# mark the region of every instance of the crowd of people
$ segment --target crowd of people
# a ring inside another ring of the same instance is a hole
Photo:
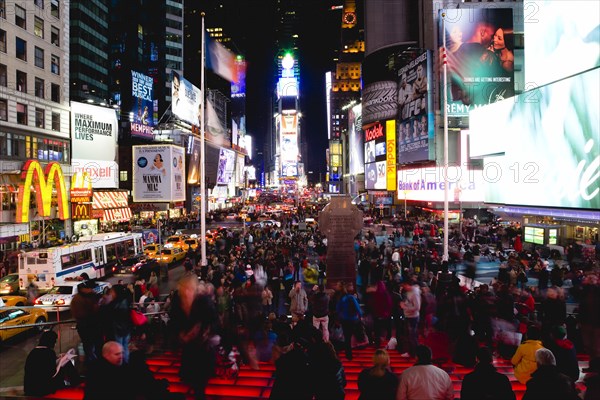
[[[373,366],[359,374],[360,399],[384,399],[453,398],[452,382],[444,368],[452,363],[476,368],[463,380],[462,398],[480,398],[494,387],[496,398],[515,398],[507,379],[492,367],[493,356],[512,360],[517,380],[527,385],[527,399],[548,388],[538,384],[550,375],[566,396],[576,395],[574,383],[580,378],[576,352],[589,354],[593,361],[599,356],[600,321],[597,311],[600,300],[597,267],[576,272],[564,267],[573,285],[568,294],[557,279],[547,279],[545,287],[530,288],[512,277],[518,269],[538,276],[545,261],[533,251],[525,266],[522,254],[512,252],[503,262],[497,277],[488,284],[463,283],[450,263],[442,261],[430,238],[440,233],[434,221],[415,221],[392,228],[378,245],[373,228],[356,236],[357,281],[327,282],[326,239],[316,227],[299,230],[296,217],[283,218],[280,226],[221,229],[208,249],[208,265],[201,266],[199,254],[189,253],[189,266],[175,289],[163,301],[150,292],[117,284],[106,295],[97,295],[83,283],[71,306],[84,349],[87,368],[86,382],[98,382],[121,371],[112,367],[132,364],[132,336],[136,331],[129,312],[134,305],[146,311],[153,300],[151,314],[164,314],[156,320],[156,333],[144,332],[146,340],[162,338],[164,347],[181,352],[181,379],[193,388],[197,399],[205,398],[205,387],[230,352],[240,350],[240,362],[259,369],[262,361],[276,364],[271,398],[344,399],[345,375],[340,357],[352,360],[356,346],[375,346]],[[462,235],[453,232],[450,240],[458,258],[468,261],[486,253],[470,240],[483,233],[506,241],[496,230],[466,228]],[[415,361],[415,365],[397,376],[389,368],[389,351],[396,351]],[[577,318],[566,315],[566,295],[576,296],[580,304]],[[588,394],[598,389],[597,360],[590,371]],[[304,272],[313,266],[319,272],[317,281],[308,280]],[[86,394],[98,386],[86,384]]]

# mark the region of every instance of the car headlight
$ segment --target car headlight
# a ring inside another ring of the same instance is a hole
[[[57,305],[65,305],[65,300],[63,299],[59,299],[55,301],[54,304]]]

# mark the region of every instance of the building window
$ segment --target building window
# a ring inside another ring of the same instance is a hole
[[[51,55],[51,72],[58,75],[60,74],[60,59],[59,57],[55,55]]]
[[[44,20],[38,17],[35,17],[34,24],[34,34],[39,37],[42,38],[44,38]]]
[[[60,131],[60,120],[61,116],[60,113],[56,112],[52,112],[52,130],[57,132]]]
[[[44,99],[44,88],[45,84],[44,80],[36,77],[35,80],[35,95],[36,97]]]
[[[51,43],[57,46],[60,46],[59,33],[60,33],[59,29],[53,26],[51,26]]]
[[[0,64],[0,86],[5,87],[7,87],[7,66],[3,64]]]
[[[35,66],[43,69],[44,67],[44,50],[36,46],[35,49]]]
[[[27,46],[27,42],[24,40],[18,37],[16,37],[16,57],[24,61],[27,61],[27,52],[26,50]]]
[[[19,6],[15,5],[15,24],[20,27],[24,29],[26,29],[26,10],[23,8]]]
[[[27,105],[21,103],[17,103],[17,122],[18,124],[27,125]]]
[[[56,18],[60,18],[59,1],[60,0],[50,0],[51,8],[51,15],[55,17]]]
[[[56,84],[51,84],[51,100],[54,102],[60,103],[60,86]]]
[[[17,91],[25,93],[27,92],[27,74],[24,72],[17,70],[16,73]]]
[[[35,121],[36,127],[41,128],[45,128],[45,110],[41,108],[36,107],[35,112]]]
[[[0,29],[0,51],[6,53],[7,51],[7,36],[6,31]]]
[[[128,178],[128,171],[124,170],[120,171],[119,170],[120,177],[120,181],[123,182],[127,182]]]
[[[44,0],[34,0],[34,4],[38,7],[43,9],[44,7]]]
[[[4,121],[8,121],[8,107],[7,100],[1,99],[0,100],[0,120]]]
[[[0,0],[0,18],[6,19],[6,4],[5,0]]]

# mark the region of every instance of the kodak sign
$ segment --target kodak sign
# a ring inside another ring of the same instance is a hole
[[[69,218],[68,193],[66,189],[63,173],[59,163],[55,162],[49,162],[43,170],[38,160],[27,160],[24,165],[21,174],[21,183],[19,186],[16,217],[16,223],[23,223],[29,222],[30,205],[32,192],[31,187],[33,184],[35,190],[37,210],[40,217],[49,217],[51,214],[51,206],[53,195],[53,190],[56,189],[56,194],[58,206],[58,219],[65,220]]]
[[[387,180],[386,183],[386,187],[388,191],[396,191],[396,174],[397,170],[396,159],[396,120],[387,120],[386,123],[386,176]]]

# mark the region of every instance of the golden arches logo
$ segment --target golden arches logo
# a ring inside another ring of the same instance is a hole
[[[68,198],[63,173],[59,163],[53,162],[48,163],[43,171],[40,163],[36,160],[29,160],[23,165],[21,176],[22,183],[19,187],[16,217],[16,223],[23,223],[29,222],[29,217],[31,197],[31,192],[30,187],[34,185],[35,190],[38,214],[43,217],[49,217],[51,210],[52,194],[53,188],[56,188],[58,205],[58,218],[62,220],[68,219],[70,215],[70,211],[68,205]]]

